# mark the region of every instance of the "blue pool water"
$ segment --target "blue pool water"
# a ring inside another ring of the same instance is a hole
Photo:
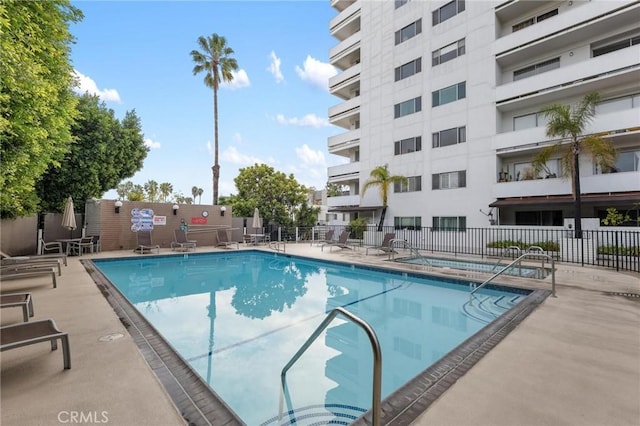
[[[188,255],[113,260],[94,260],[95,264],[233,410],[249,425],[278,424],[280,385],[280,371],[330,311],[336,307],[343,307],[368,322],[377,333],[383,355],[382,392],[383,399],[523,298],[525,293],[482,288],[475,304],[469,305],[469,286],[466,282],[387,272],[301,258],[249,251],[244,252]],[[340,425],[349,423],[371,407],[372,381],[372,352],[368,338],[357,326],[338,317],[289,371],[287,379],[289,409],[295,410],[296,424],[333,421]]]

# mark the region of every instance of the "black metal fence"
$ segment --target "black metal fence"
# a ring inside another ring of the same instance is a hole
[[[516,247],[523,252],[534,245],[561,262],[610,268],[620,271],[640,272],[640,230],[636,228],[629,230],[582,230],[582,238],[575,238],[573,230],[558,227],[550,228],[538,227],[514,228],[500,227],[455,229],[423,227],[419,229],[396,229],[392,226],[385,227],[378,233],[375,226],[371,226],[366,229],[352,229],[348,226],[321,226],[309,228],[279,228],[272,233],[272,240],[301,241],[311,242],[324,239],[327,231],[334,229],[334,240],[345,228],[350,231],[350,239],[364,246],[379,245],[385,233],[395,233],[395,238],[406,241],[413,248],[430,253],[444,253],[456,255],[471,255],[483,257],[500,257],[511,247]]]

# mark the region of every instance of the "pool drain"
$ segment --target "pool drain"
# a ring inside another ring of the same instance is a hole
[[[112,333],[98,338],[98,341],[103,342],[108,342],[119,339],[125,336],[121,333]]]

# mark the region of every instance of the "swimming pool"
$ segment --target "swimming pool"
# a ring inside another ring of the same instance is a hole
[[[469,305],[469,288],[467,282],[374,270],[294,257],[248,251],[234,253],[167,256],[118,260],[94,260],[95,264],[215,391],[248,424],[300,424],[329,421],[346,424],[371,407],[372,354],[367,337],[352,323],[337,318],[286,375],[292,415],[277,423],[281,370],[331,309],[342,306],[369,322],[379,337],[383,355],[383,397],[389,395],[478,331],[489,321],[518,303],[529,292],[491,288],[482,290],[482,304]]]

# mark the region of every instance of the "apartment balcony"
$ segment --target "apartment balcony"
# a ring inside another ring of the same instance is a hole
[[[360,137],[361,133],[360,129],[357,129],[339,134],[328,138],[328,150],[330,154],[340,155],[345,156],[349,156],[351,151],[356,148],[360,146]]]
[[[500,22],[506,22],[514,20],[519,17],[526,16],[533,10],[540,9],[545,4],[552,5],[556,1],[536,1],[536,2],[517,0],[508,0],[495,7],[495,12],[496,16]]]
[[[529,197],[536,196],[572,194],[570,178],[553,178],[551,179],[539,179],[496,183],[492,187],[492,196],[496,198]],[[640,191],[640,172],[625,172],[623,173],[615,173],[584,176],[580,176],[581,192],[585,194],[590,193],[604,193],[615,192]]]
[[[327,168],[328,180],[331,183],[341,183],[357,181],[359,180],[359,176],[360,166],[359,162],[350,163],[329,167]]]
[[[591,123],[587,126],[587,132],[605,136],[609,134],[620,136],[625,133],[636,131],[640,128],[640,107],[631,109],[596,115]],[[499,152],[517,151],[526,149],[535,148],[544,144],[548,139],[546,136],[546,126],[537,127],[497,134],[494,138],[493,143],[493,149]]]
[[[350,6],[355,3],[359,0],[331,0],[331,7],[332,7],[339,12],[344,10]]]
[[[610,88],[636,84],[640,79],[640,64],[637,60],[640,56],[640,44],[631,47],[566,66],[517,81],[498,86],[495,91],[497,108],[501,111],[508,111],[558,102],[574,96],[580,96],[589,92],[605,92]]]
[[[495,41],[494,48],[497,62],[504,68],[518,63],[525,62],[530,58],[543,55],[547,52],[556,50],[566,46],[582,43],[586,40],[593,40],[608,32],[613,28],[621,28],[634,24],[638,18],[640,11],[640,4],[635,4],[631,1],[623,2],[596,1],[577,4],[568,10],[564,10],[558,15],[515,32],[511,32]]]
[[[360,195],[349,195],[345,196],[329,197],[327,199],[327,205],[329,208],[336,207],[359,206],[360,200]]]
[[[360,54],[361,32],[357,32],[344,40],[337,45],[330,49],[329,55],[330,63],[335,66],[343,70],[345,70],[359,62],[360,58]]]
[[[355,97],[351,99],[329,108],[329,120],[331,124],[342,127],[349,130],[352,122],[359,119],[361,98],[359,97]]]
[[[354,96],[355,91],[359,92],[360,86],[360,78],[361,66],[359,63],[350,67],[344,71],[329,79],[329,89],[331,94],[346,100]]]
[[[356,2],[340,12],[337,16],[332,19],[329,24],[330,32],[332,36],[341,41],[347,38],[360,30],[360,22],[361,8],[360,3]]]

